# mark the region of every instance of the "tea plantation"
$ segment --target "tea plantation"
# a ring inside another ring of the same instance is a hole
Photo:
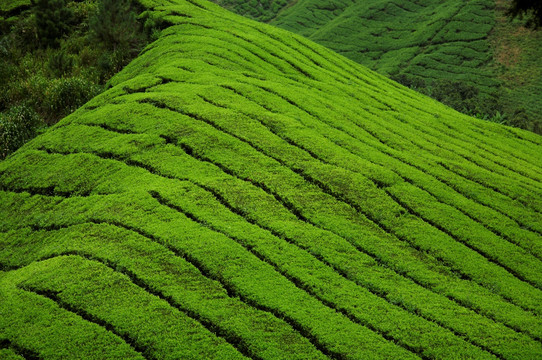
[[[0,163],[0,358],[11,359],[445,359],[541,359],[542,355],[542,136],[467,117],[300,36],[235,15],[205,0],[140,0],[153,17],[171,25],[133,61],[110,81],[110,88]]]
[[[482,66],[492,60],[487,37],[494,24],[494,0],[456,1],[435,2],[427,0],[411,1],[391,0],[351,1],[336,0],[323,2],[311,0],[302,0],[282,12],[273,22],[277,26],[299,33],[375,70],[385,74],[405,73],[425,79],[439,79],[443,78],[466,81],[472,83],[487,93],[496,83],[491,72]]]
[[[526,21],[513,21],[505,15],[512,2],[504,0],[447,1],[411,0],[325,0],[274,1],[258,0],[214,0],[217,4],[241,14],[300,34],[380,73],[394,78],[402,83],[449,105],[464,113],[533,131],[542,135],[542,91],[540,87],[542,67],[540,56],[542,30],[531,31],[520,25]]]

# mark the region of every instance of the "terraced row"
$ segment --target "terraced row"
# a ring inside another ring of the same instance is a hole
[[[99,353],[108,358],[335,358],[481,358],[522,359],[542,355],[542,279],[542,248],[540,138],[533,134],[483,123],[463,116],[297,36],[235,16],[207,2],[173,0],[166,4],[156,0],[142,3],[172,25],[111,83],[110,89],[0,164],[0,255],[0,351],[24,357],[60,358],[76,353],[88,359]]]

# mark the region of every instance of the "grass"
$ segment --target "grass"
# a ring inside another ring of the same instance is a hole
[[[234,15],[209,2],[144,0],[142,5],[171,25],[111,82],[110,88],[0,163],[0,355],[15,358],[210,358],[293,359],[430,358],[524,359],[542,356],[542,248],[540,135],[467,117],[299,36]]]

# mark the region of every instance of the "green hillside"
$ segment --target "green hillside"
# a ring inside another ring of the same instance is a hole
[[[469,82],[477,86],[487,93],[496,83],[490,72],[480,67],[491,59],[487,37],[494,24],[492,9],[493,0],[459,1],[449,1],[439,2],[424,0],[415,2],[382,0],[362,1],[347,1],[339,0],[320,2],[312,0],[301,0],[280,14],[273,23],[278,26],[299,33],[383,74],[405,73],[425,79],[439,79],[444,77]]]
[[[258,1],[216,0],[218,4],[241,14],[300,34],[380,73],[392,77],[409,86],[465,113],[542,133],[542,91],[540,87],[542,80],[542,62],[539,62],[541,30],[531,33],[521,26],[522,21],[508,22],[504,14],[510,3],[506,0],[444,1],[421,0],[417,1],[391,0],[348,1],[340,0]]]
[[[467,117],[300,36],[235,15],[205,0],[141,0],[153,17],[172,24],[110,83],[111,87],[0,163],[0,358],[57,359],[326,359],[534,359],[542,357],[542,136]]]

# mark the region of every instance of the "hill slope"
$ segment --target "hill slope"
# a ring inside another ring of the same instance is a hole
[[[488,88],[496,85],[493,74],[483,67],[491,58],[487,37],[494,24],[492,9],[493,1],[489,0],[436,2],[432,1],[419,1],[415,2],[382,0],[364,1],[343,1],[339,0],[324,3],[312,0],[304,0],[296,3],[278,15],[273,24],[303,35],[383,74],[391,74],[404,73],[426,79],[437,79],[446,78],[471,82],[485,92],[490,92]]]
[[[0,163],[0,356],[16,358],[250,358],[254,359],[467,358],[527,359],[542,356],[542,185],[541,136],[468,118],[301,37],[233,15],[208,2],[195,0],[144,1],[144,5],[172,25],[111,82],[111,88]]]
[[[539,59],[541,30],[532,32],[521,26],[521,21],[510,22],[504,14],[509,5],[506,0],[446,1],[427,1],[385,0],[351,1],[335,0],[323,2],[319,0],[279,1],[270,2],[264,1],[215,0],[219,4],[238,13],[300,34],[387,76],[391,76],[416,90],[429,95],[461,111],[530,130],[540,134],[542,130],[542,112],[540,108],[542,93],[540,86],[542,69]]]

